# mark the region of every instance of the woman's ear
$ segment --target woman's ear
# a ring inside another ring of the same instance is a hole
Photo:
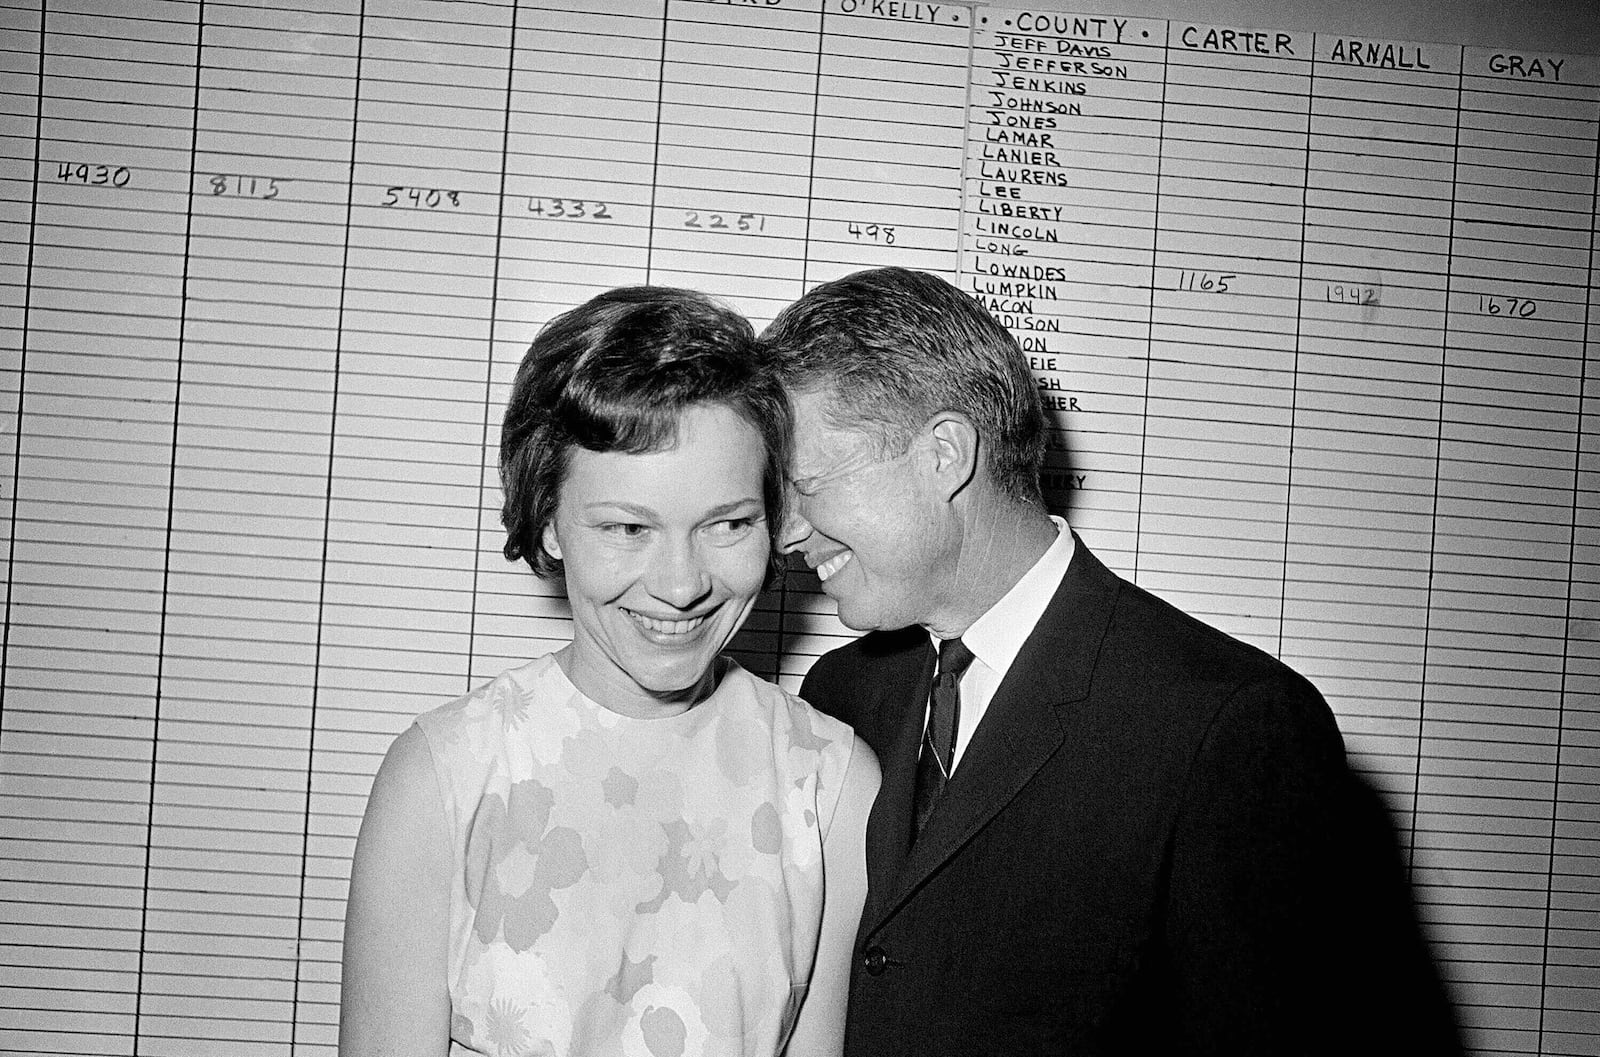
[[[553,519],[544,526],[541,536],[541,544],[546,553],[552,558],[558,561],[563,559],[554,521]]]

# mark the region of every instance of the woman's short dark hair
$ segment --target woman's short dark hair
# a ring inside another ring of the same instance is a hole
[[[637,285],[612,290],[552,319],[537,335],[517,371],[502,425],[499,468],[504,501],[501,518],[508,536],[503,550],[508,561],[525,560],[540,577],[561,573],[561,563],[543,548],[544,529],[554,516],[574,445],[595,452],[647,453],[672,447],[683,411],[693,406],[718,405],[730,408],[756,430],[765,448],[763,489],[774,576],[783,562],[774,542],[781,518],[790,424],[786,399],[774,373],[766,369],[750,323],[730,308],[697,291]]]

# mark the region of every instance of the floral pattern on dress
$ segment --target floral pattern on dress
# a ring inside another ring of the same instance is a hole
[[[548,655],[418,719],[431,750],[456,842],[451,939],[452,1053],[500,1057],[768,1057],[781,1051],[809,979],[822,912],[822,820],[829,819],[854,741],[849,728],[729,662],[713,695],[680,716],[644,720],[616,714],[582,696]]]

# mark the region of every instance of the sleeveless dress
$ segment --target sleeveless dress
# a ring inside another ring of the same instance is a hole
[[[678,716],[640,720],[612,712],[581,695],[550,654],[505,673],[467,696],[417,718],[430,749],[454,843],[449,990],[452,1000],[451,1053],[499,1057],[772,1057],[782,1051],[810,977],[820,926],[823,895],[822,846],[854,744],[851,729],[726,659],[718,687],[707,699]]]

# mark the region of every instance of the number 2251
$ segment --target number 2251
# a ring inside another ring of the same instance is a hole
[[[752,213],[728,214],[717,212],[704,212],[697,210],[685,210],[683,226],[690,229],[732,231],[742,233],[764,233],[765,216]]]

